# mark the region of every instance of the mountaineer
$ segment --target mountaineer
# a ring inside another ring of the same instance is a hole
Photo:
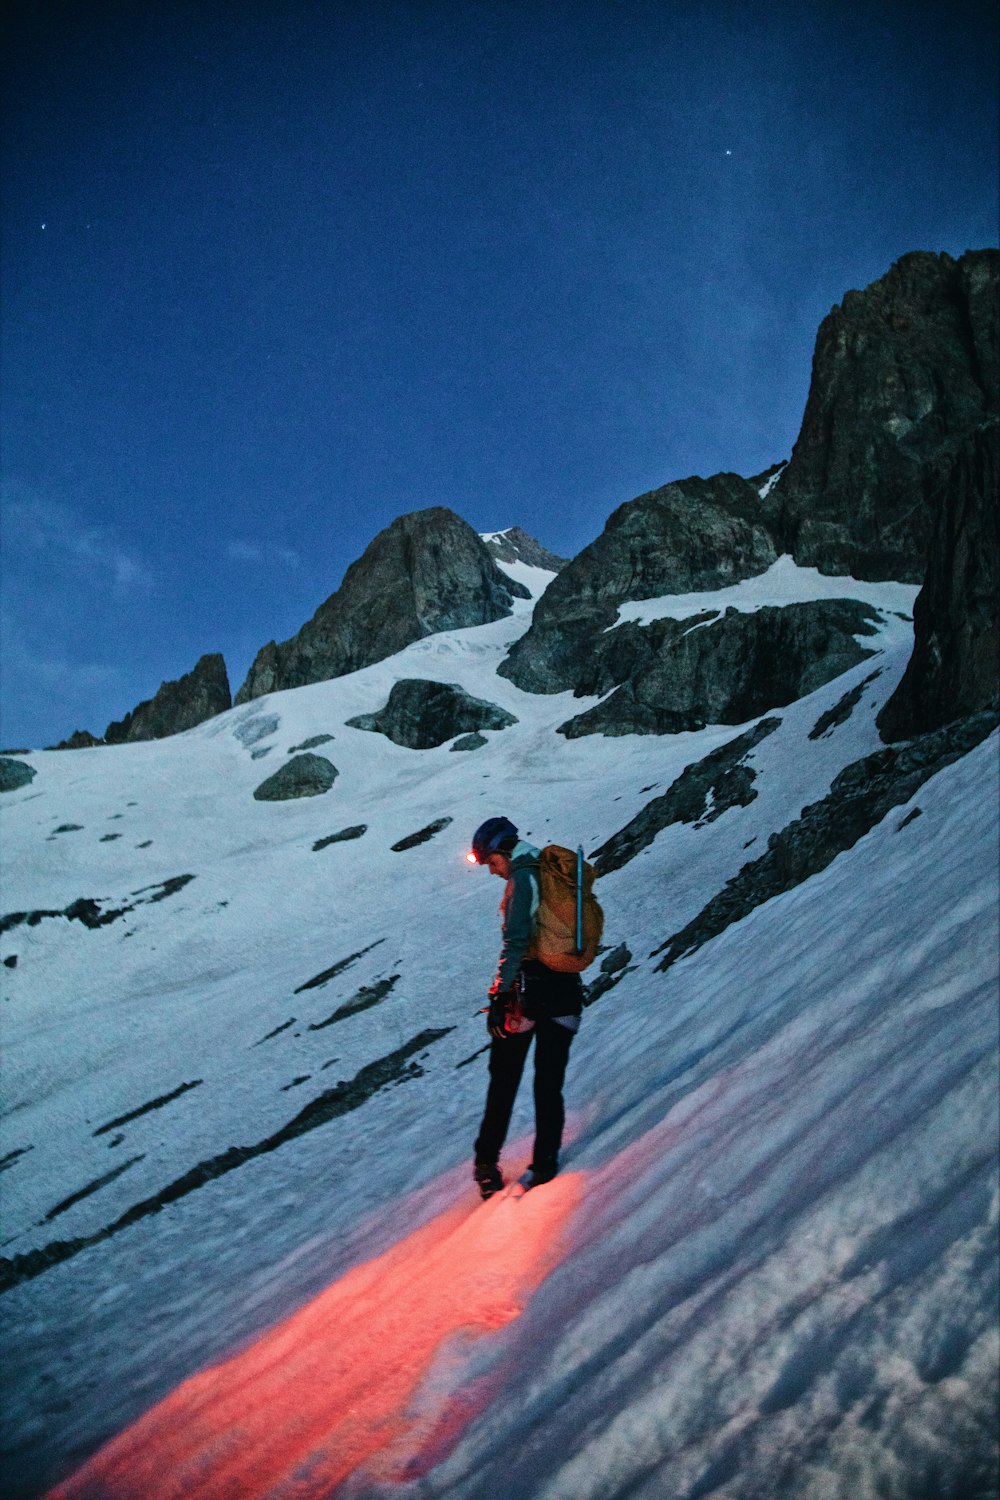
[[[483,865],[506,883],[501,906],[502,942],[497,974],[489,990],[488,1027],[491,1038],[488,1093],[475,1148],[474,1177],[485,1200],[504,1186],[499,1160],[531,1041],[535,1038],[534,1093],[536,1131],[531,1165],[522,1181],[527,1188],[547,1182],[556,1175],[565,1116],[562,1090],[570,1047],[580,1024],[584,994],[580,973],[594,959],[603,927],[603,914],[591,891],[596,873],[581,854],[551,844],[542,851],[520,838],[516,826],[505,817],[487,819],[476,831],[468,860]]]

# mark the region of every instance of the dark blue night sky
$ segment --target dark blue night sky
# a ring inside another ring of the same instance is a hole
[[[997,33],[993,4],[656,4],[645,0],[237,1],[16,2],[6,6],[3,177],[3,745],[46,745],[82,726],[96,733],[208,651],[223,650],[235,692],[258,646],[296,631],[382,526],[405,510],[445,503],[482,531],[520,524],[566,556],[593,539],[616,504],[677,477],[728,469],[750,476],[789,454],[803,412],[816,327],[833,304],[914,248],[953,253],[997,243]]]

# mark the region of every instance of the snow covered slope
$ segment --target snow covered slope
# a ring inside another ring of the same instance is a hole
[[[564,738],[553,730],[588,701],[525,694],[495,672],[533,605],[498,623],[432,637],[348,677],[262,698],[167,741],[29,757],[36,779],[0,802],[4,846],[2,1202],[5,1269],[6,1495],[137,1497],[375,1496],[674,1497],[987,1495],[995,1483],[997,1343],[997,734],[944,768],[811,878],[776,895],[664,970],[663,946],[851,764],[881,748],[874,721],[910,655],[912,588],[852,583],[842,591],[882,608],[878,655],[771,717],[779,721],[743,759],[752,795],[672,824],[598,884],[615,968],[598,978],[570,1059],[564,1174],[524,1199],[477,1202],[469,1170],[485,1085],[483,1002],[496,954],[499,884],[463,859],[474,826],[503,812],[531,837],[599,849],[693,765],[751,727],[715,726],[695,735]],[[453,682],[517,717],[473,752],[406,749],[346,721],[381,707],[399,678]],[[252,792],[294,749],[317,737],[339,774],[329,793],[296,801],[256,802]],[[781,603],[816,582],[785,560],[747,604]],[[504,1163],[515,1173],[530,1153],[531,1097],[525,1086]],[[536,596],[551,574],[510,564]]]

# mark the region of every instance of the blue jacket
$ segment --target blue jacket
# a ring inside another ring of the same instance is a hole
[[[520,839],[511,854],[511,873],[506,885],[501,903],[502,939],[497,974],[490,993],[512,989],[531,940],[539,904],[539,849]]]
[[[540,902],[539,869],[540,850],[522,839],[518,841],[511,855],[511,872],[501,901],[502,939],[497,973],[490,990],[491,994],[511,990],[520,973],[533,936]],[[557,989],[549,998],[561,1012],[565,1004],[566,1013],[551,1016],[574,1032],[579,1026],[582,986],[577,976],[555,975],[535,961],[530,961],[522,977],[526,987],[524,1004],[528,1004],[528,990],[539,982],[536,973],[541,976],[547,990]],[[542,1013],[552,1014],[548,1007]]]

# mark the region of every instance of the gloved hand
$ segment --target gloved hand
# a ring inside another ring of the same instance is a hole
[[[508,992],[498,992],[490,996],[487,1022],[490,1035],[497,1039],[506,1039],[511,1035],[506,1029],[506,1021]]]

